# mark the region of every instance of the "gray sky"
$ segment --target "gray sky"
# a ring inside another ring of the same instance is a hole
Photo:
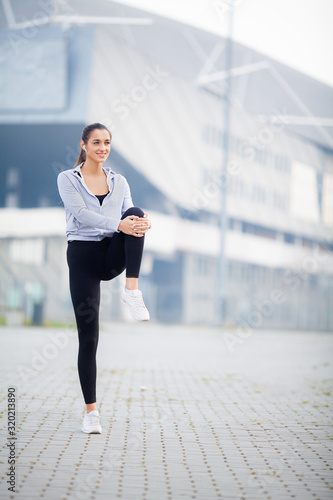
[[[332,24],[333,20],[333,0],[160,0],[118,0],[118,2],[140,8],[196,26],[217,34],[225,35],[227,31],[228,19],[228,6],[233,5],[234,23],[233,38],[238,41],[287,65],[332,86],[333,86],[333,66],[332,62],[333,36]]]

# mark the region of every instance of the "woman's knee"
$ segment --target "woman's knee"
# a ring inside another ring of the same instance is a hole
[[[122,216],[121,218],[123,219],[128,216],[133,215],[135,215],[139,217],[143,217],[144,216],[144,212],[141,208],[137,207],[130,207]]]

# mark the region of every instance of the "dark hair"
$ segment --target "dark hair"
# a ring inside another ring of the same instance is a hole
[[[112,139],[112,135],[109,129],[104,125],[100,123],[95,123],[88,125],[83,129],[82,136],[81,138],[85,145],[88,141],[91,134],[93,130],[97,129],[102,130],[106,130],[108,131],[110,135],[110,139]],[[86,161],[86,155],[85,151],[81,148],[78,158],[73,168],[77,167],[77,166]]]

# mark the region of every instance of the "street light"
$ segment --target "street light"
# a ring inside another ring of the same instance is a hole
[[[230,125],[231,85],[232,77],[231,73],[232,63],[232,53],[233,49],[232,42],[233,9],[229,9],[229,14],[228,35],[226,40],[225,63],[225,82],[224,105],[224,122],[223,147],[223,155],[221,193],[221,202],[219,218],[220,238],[220,247],[217,264],[217,271],[215,301],[215,323],[218,327],[226,321],[226,297],[228,274],[228,263],[225,249],[226,235],[228,227],[227,202],[227,167],[229,159]]]

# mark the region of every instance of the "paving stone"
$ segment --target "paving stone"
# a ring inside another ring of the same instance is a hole
[[[102,435],[85,435],[80,430],[85,412],[76,368],[77,344],[73,340],[40,370],[33,370],[33,348],[41,352],[56,329],[38,328],[0,328],[1,406],[0,499],[93,500],[176,500],[180,499],[215,500],[266,500],[301,499],[330,500],[333,496],[332,448],[332,421],[333,337],[329,334],[313,332],[255,332],[230,352],[220,329],[149,324],[122,323],[103,326],[97,356],[98,372],[97,394],[103,429]],[[7,388],[14,385],[17,389],[16,492],[14,497],[7,489],[8,454],[6,396]]]

